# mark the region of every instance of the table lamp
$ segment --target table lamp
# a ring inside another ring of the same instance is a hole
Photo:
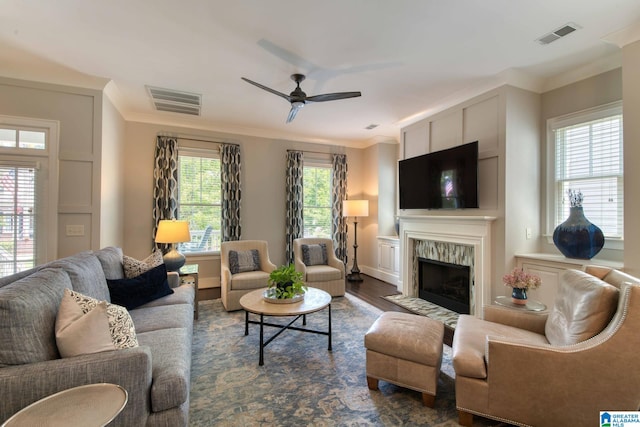
[[[171,220],[160,220],[157,230],[155,238],[156,243],[166,243],[170,244],[170,250],[162,256],[167,270],[168,271],[178,271],[185,263],[185,256],[176,249],[175,244],[182,242],[189,242],[191,239],[189,228],[189,224],[187,221]]]
[[[347,280],[352,281],[363,281],[362,276],[361,278],[357,262],[357,231],[358,217],[367,217],[369,214],[369,204],[368,200],[343,200],[343,217],[354,217],[354,255],[353,266],[351,270],[351,274],[347,275]]]

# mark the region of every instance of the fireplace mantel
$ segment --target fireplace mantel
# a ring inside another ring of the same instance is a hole
[[[496,218],[488,216],[441,216],[419,215],[403,215],[399,217],[400,227],[401,274],[402,278],[401,289],[403,295],[416,296],[412,294],[414,288],[412,271],[414,252],[414,241],[421,240],[445,242],[470,246],[474,247],[474,263],[475,267],[474,280],[475,285],[473,306],[477,308],[490,304],[491,300],[491,226]],[[476,309],[474,313],[477,317],[482,317],[482,310]]]

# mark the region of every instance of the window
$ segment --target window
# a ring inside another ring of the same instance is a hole
[[[621,105],[616,104],[561,118],[550,120],[550,126],[553,136],[555,167],[555,177],[553,185],[554,227],[563,222],[569,215],[570,205],[566,195],[569,189],[581,191],[584,197],[583,206],[586,217],[600,228],[608,239],[621,239],[623,235],[623,207],[624,199],[623,176],[623,121]]]
[[[303,210],[304,224],[303,237],[312,237],[331,238],[332,215],[331,190],[331,167],[328,165],[305,165],[303,171]]]
[[[180,244],[180,250],[185,253],[192,253],[214,251],[220,251],[221,209],[221,176],[219,152],[212,150],[180,148],[178,158],[179,166],[179,195],[178,218],[189,222],[192,241]]]
[[[57,229],[57,207],[53,201],[57,199],[57,161],[49,162],[49,156],[57,151],[57,122],[45,120],[0,116],[0,277],[23,271],[55,258],[57,241],[55,235],[46,231]]]
[[[36,176],[34,167],[6,166],[0,164],[0,273],[2,277],[34,267],[36,263],[36,256],[34,236],[36,218],[35,213],[35,204]]]

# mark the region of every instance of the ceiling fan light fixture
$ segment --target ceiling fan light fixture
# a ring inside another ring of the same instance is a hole
[[[293,74],[289,77],[296,83],[296,88],[288,95],[266,86],[243,77],[240,78],[248,83],[287,100],[292,105],[286,122],[289,123],[294,119],[298,111],[308,102],[321,102],[352,98],[361,96],[361,92],[343,92],[323,94],[311,96],[307,96],[300,87],[300,82],[304,80],[305,76],[301,74]]]

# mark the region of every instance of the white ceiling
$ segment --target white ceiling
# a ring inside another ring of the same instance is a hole
[[[422,117],[498,85],[509,83],[540,91],[620,65],[620,49],[603,39],[640,20],[640,0],[311,0],[107,0],[3,0],[0,9],[0,76],[101,88],[108,81],[107,92],[126,119],[269,137],[356,145],[398,138],[400,128]],[[362,91],[362,97],[307,105],[291,124],[284,124],[290,107],[287,101],[240,80],[245,77],[287,94],[296,87],[289,77],[294,72],[308,75],[301,87],[309,95],[331,92]],[[202,94],[202,115],[198,117],[154,111],[145,85]],[[572,21],[583,28],[545,47],[534,40]],[[371,131],[364,128],[371,124],[380,125]]]

